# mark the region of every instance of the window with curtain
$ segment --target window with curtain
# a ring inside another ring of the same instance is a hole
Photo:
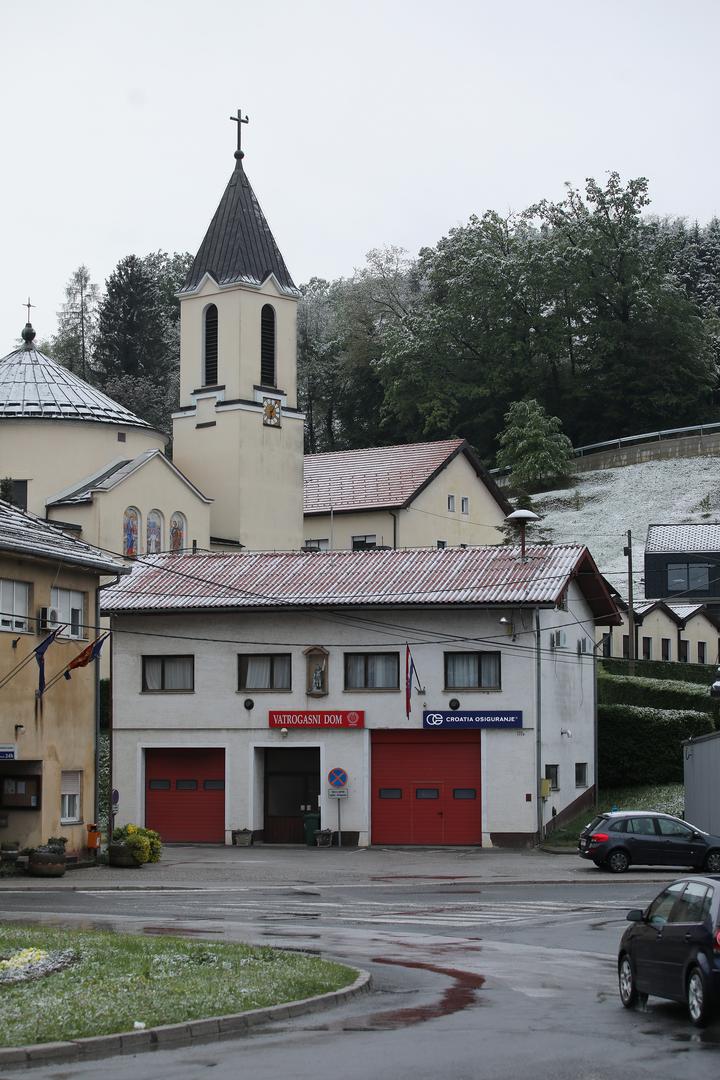
[[[204,322],[204,381],[203,385],[208,386],[216,385],[218,380],[218,311],[216,305],[211,304],[205,309]]]
[[[399,690],[399,653],[346,653],[344,657],[345,679],[345,689]]]
[[[445,689],[500,689],[500,652],[445,652]]]
[[[291,654],[248,654],[238,656],[238,689],[243,690],[253,690],[257,691],[272,690],[291,690]]]
[[[261,310],[261,385],[266,386],[276,386],[276,319],[274,307],[266,303]]]
[[[85,594],[79,591],[56,588],[51,588],[51,608],[57,612],[57,622],[52,624],[51,628],[59,624],[64,624],[60,636],[78,639],[85,636],[85,628],[83,624],[83,620],[85,601]]]
[[[61,823],[66,824],[81,821],[81,792],[82,772],[75,770],[61,771]]]
[[[194,656],[142,656],[142,692],[190,692],[194,690]]]
[[[0,579],[0,630],[11,631],[25,631],[29,628],[28,621],[30,586],[26,583],[5,579]]]

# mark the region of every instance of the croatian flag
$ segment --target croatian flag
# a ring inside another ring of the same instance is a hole
[[[102,647],[109,634],[106,634],[89,645],[71,661],[69,663],[64,673],[64,678],[69,681],[71,677],[70,672],[75,669],[86,666],[93,661],[99,659]]]
[[[406,718],[409,719],[411,711],[411,697],[413,677],[415,672],[415,668],[413,658],[408,644],[406,644]]]
[[[42,697],[46,687],[44,662],[45,660],[45,653],[50,645],[53,643],[63,627],[58,626],[36,647],[34,651],[39,670],[37,697]]]

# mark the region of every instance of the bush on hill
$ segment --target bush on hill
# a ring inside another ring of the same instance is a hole
[[[704,712],[687,710],[663,710],[626,705],[606,704],[598,706],[598,775],[601,788],[638,784],[658,784],[683,781],[682,740],[712,732],[714,728],[712,718]]]

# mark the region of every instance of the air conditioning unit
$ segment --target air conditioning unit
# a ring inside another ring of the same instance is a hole
[[[54,629],[58,624],[59,620],[57,610],[53,608],[41,607],[39,610],[37,624],[38,628],[38,632],[45,632]]]

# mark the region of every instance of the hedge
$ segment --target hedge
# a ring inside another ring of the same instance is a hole
[[[598,775],[600,787],[605,788],[626,785],[683,782],[682,740],[713,732],[714,726],[711,717],[699,711],[663,710],[626,705],[605,705],[598,706]]]
[[[634,705],[664,710],[685,710],[706,712],[714,718],[716,725],[720,716],[720,706],[717,699],[710,698],[709,686],[679,681],[639,677],[623,676],[598,673],[598,701],[602,704]]]
[[[705,665],[665,661],[649,661],[638,659],[634,663],[634,674],[640,676],[658,680],[665,679],[702,684],[709,687],[716,678],[717,666],[708,664]],[[601,658],[599,670],[615,675],[628,675],[630,662],[624,659]]]

